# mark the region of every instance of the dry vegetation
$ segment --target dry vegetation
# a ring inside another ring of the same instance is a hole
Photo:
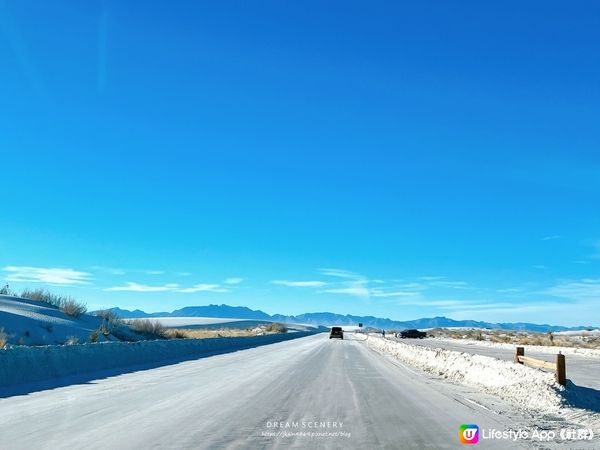
[[[101,311],[96,311],[96,315],[102,319],[98,332],[106,336],[107,335],[113,333],[114,330],[125,323],[123,321],[116,313],[110,310],[99,310]]]
[[[19,296],[22,298],[40,302],[45,303],[46,305],[58,308],[60,307],[62,300],[62,296],[54,294],[47,290],[43,289],[24,289]]]
[[[4,348],[8,341],[8,336],[6,332],[5,333],[4,328],[0,328],[0,349],[2,349]]]
[[[163,326],[160,322],[156,320],[144,319],[136,319],[128,322],[129,327],[135,332],[143,336],[148,339],[165,339],[169,338],[168,333],[168,329]]]
[[[65,345],[74,345],[79,343],[79,339],[77,337],[73,336],[69,336],[65,342]]]
[[[97,330],[95,330],[91,332],[89,336],[89,341],[93,343],[97,342],[99,334]]]
[[[276,322],[266,325],[265,330],[266,332],[279,333],[287,333],[287,329],[283,324]]]
[[[206,328],[184,329],[180,328],[174,329],[169,329],[165,332],[169,338],[177,338],[200,339],[226,337],[237,337],[254,336],[266,334],[281,333],[286,333],[287,329],[285,326],[279,323],[272,323],[265,326],[261,326],[254,328],[240,329],[232,328],[210,329]]]
[[[167,330],[167,335],[171,338],[203,339],[207,338],[230,337],[254,336],[258,334],[251,329],[237,329],[233,328],[215,329],[197,328],[199,329],[171,329]]]
[[[8,284],[6,284],[0,288],[0,295],[14,296],[18,295],[12,290],[11,290]]]
[[[87,308],[85,304],[81,303],[74,299],[70,297],[66,297],[62,299],[60,308],[62,312],[71,317],[77,318],[86,313],[87,312]]]
[[[436,337],[455,339],[462,339],[519,345],[555,346],[566,347],[573,347],[593,349],[600,348],[600,336],[596,334],[588,333],[584,331],[576,335],[566,335],[551,333],[546,333],[522,331],[493,330],[481,329],[457,329],[437,328],[428,331],[428,335]]]
[[[136,341],[146,339],[197,339],[210,338],[254,336],[277,333],[287,333],[287,328],[281,323],[272,323],[246,329],[227,328],[217,329],[202,328],[186,329],[169,329],[156,320],[145,319],[123,320],[115,312],[108,310],[95,312],[101,320],[97,329],[93,330],[87,338],[78,338],[74,336],[69,336],[64,343],[69,346],[83,342],[98,342],[107,340]],[[63,311],[66,315],[77,318],[86,313],[87,309],[86,305],[70,297],[55,294],[45,289],[24,289],[20,294],[12,290],[6,285],[0,288],[0,295],[7,295],[32,300]],[[0,349],[5,347],[8,342],[8,334],[0,327]],[[53,332],[53,326],[50,322],[39,325],[49,333]]]
[[[21,292],[20,297],[22,298],[40,302],[52,307],[58,308],[67,315],[76,318],[87,312],[87,308],[85,304],[71,297],[54,294],[47,290],[43,289],[33,289],[35,290],[26,289]],[[12,296],[16,293],[12,292]],[[8,291],[8,286],[6,288]]]

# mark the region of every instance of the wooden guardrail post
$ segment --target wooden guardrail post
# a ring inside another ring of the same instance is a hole
[[[515,363],[531,366],[538,368],[542,368],[555,371],[556,382],[566,387],[566,363],[565,356],[560,351],[557,355],[555,364],[546,361],[528,357],[525,357],[524,351],[524,347],[516,347],[515,359]]]
[[[523,364],[524,363],[519,360],[519,356],[524,356],[524,347],[516,347],[515,362],[521,364]]]
[[[556,379],[558,383],[564,386],[566,385],[566,366],[565,355],[563,355],[560,351],[557,355],[556,364]]]

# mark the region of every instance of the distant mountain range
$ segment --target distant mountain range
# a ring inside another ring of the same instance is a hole
[[[147,313],[138,309],[131,311],[119,308],[111,308],[109,309],[122,318],[135,318],[158,317],[205,317],[232,318],[262,320],[273,320],[271,316],[259,310],[253,310],[246,307],[241,307],[225,305],[211,305],[204,306],[192,306],[181,308],[170,313],[166,312]]]
[[[300,323],[318,326],[345,325],[357,325],[361,323],[366,327],[390,330],[390,329],[452,327],[471,327],[510,330],[518,330],[540,332],[579,330],[595,328],[583,326],[573,327],[556,326],[545,324],[521,323],[496,323],[468,320],[455,320],[444,317],[424,318],[408,321],[396,321],[386,318],[379,318],[371,316],[363,316],[343,315],[327,312],[307,313],[296,316],[289,316],[278,314],[271,315],[259,310],[255,310],[245,307],[212,304],[205,306],[189,306],[170,312],[147,313],[138,309],[133,311],[117,308],[109,309],[123,318],[176,317],[208,317],[262,320],[293,323]]]

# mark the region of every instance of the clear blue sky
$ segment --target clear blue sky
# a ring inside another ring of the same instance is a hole
[[[114,306],[159,311],[200,304],[224,303],[289,314],[326,311],[407,319],[435,315],[496,321],[550,322],[556,324],[600,324],[600,6],[596,1],[482,2],[214,2],[52,1],[0,1],[0,165],[1,171],[0,278],[15,288],[42,286],[86,300],[91,308]]]

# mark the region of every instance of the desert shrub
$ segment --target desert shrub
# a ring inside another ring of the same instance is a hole
[[[97,342],[98,338],[98,332],[99,331],[95,330],[90,333],[89,338],[90,342],[94,342],[93,343]]]
[[[4,328],[0,328],[0,349],[3,349],[6,345],[8,342],[8,335],[4,330]]]
[[[140,340],[140,335],[134,332],[130,326],[126,324],[123,326],[116,327],[111,331],[111,335],[121,341],[130,342],[134,342]]]
[[[129,322],[129,326],[137,333],[149,339],[163,339],[168,338],[168,334],[167,330],[159,321],[146,319],[136,319]]]
[[[63,301],[63,297],[52,293],[47,290],[43,289],[24,289],[21,293],[21,298],[30,299],[28,300],[38,301],[57,308],[61,308],[60,307]]]
[[[101,326],[100,324],[99,330],[102,334],[107,335],[113,333],[115,328],[123,324],[122,319],[114,312],[110,310],[101,310],[96,312],[96,315],[102,319]]]
[[[73,336],[69,336],[65,342],[65,345],[74,345],[79,343],[79,339],[77,337]]]
[[[115,325],[118,324],[122,323],[122,319],[120,318],[118,314],[111,310],[100,310],[95,312],[95,314],[108,322],[109,322]]]
[[[508,343],[516,345],[527,345],[565,347],[596,348],[600,348],[600,336],[588,335],[585,331],[579,336],[572,336],[558,335],[553,332],[546,333],[520,330],[501,330],[497,329],[473,330],[465,332],[461,330],[457,330],[441,328],[431,329],[429,334],[434,334],[438,337],[442,337],[454,339],[472,339],[479,340],[478,333],[481,332],[482,340],[494,343]]]
[[[0,288],[0,295],[15,296],[16,296],[16,293],[12,290],[10,288],[8,284],[5,284],[4,286]]]
[[[182,338],[195,339],[216,338],[221,337],[233,337],[254,336],[258,333],[253,329],[229,328],[214,329],[200,328],[194,329],[172,329],[168,330],[168,334],[177,338],[181,336]],[[261,332],[264,331],[260,328],[256,328]]]
[[[540,345],[544,345],[545,343],[538,335],[534,334],[530,335],[532,336],[528,336],[522,339],[521,339],[519,343],[525,345],[535,345],[539,346]]]
[[[79,302],[70,296],[63,298],[59,307],[65,314],[71,317],[77,318],[86,313],[87,311],[87,306],[83,303]]]
[[[54,294],[47,290],[43,289],[26,289],[21,292],[21,298],[23,298],[44,303],[50,306],[61,309],[67,315],[76,318],[87,312],[87,308],[85,304],[76,300],[73,298]]]
[[[282,333],[286,333],[288,330],[283,324],[275,322],[269,324],[265,327],[265,331],[269,332]]]
[[[172,329],[167,331],[167,336],[170,338],[176,339],[180,339],[187,338],[187,334],[185,331],[178,329]]]

